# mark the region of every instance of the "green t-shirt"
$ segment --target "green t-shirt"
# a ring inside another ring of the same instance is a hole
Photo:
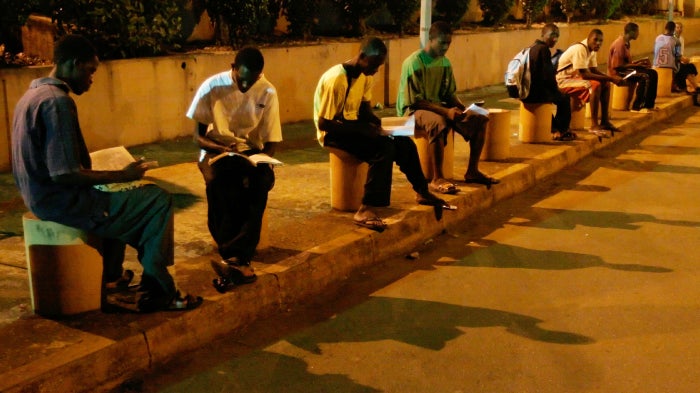
[[[397,116],[404,116],[409,106],[420,100],[425,100],[437,104],[448,101],[456,93],[456,83],[450,61],[444,56],[436,59],[431,57],[423,50],[418,50],[404,60],[402,67],[396,106]]]

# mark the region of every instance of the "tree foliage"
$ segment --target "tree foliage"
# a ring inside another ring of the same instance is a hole
[[[284,0],[282,7],[282,13],[286,18],[289,23],[288,28],[289,34],[295,37],[300,37],[307,39],[312,36],[312,32],[317,20],[317,11],[320,5],[320,0]]]
[[[375,10],[379,9],[382,4],[382,0],[334,0],[341,8],[343,12],[343,17],[346,27],[352,36],[363,36],[367,30],[365,21]]]
[[[179,46],[181,28],[181,4],[176,0],[50,0],[42,5],[56,24],[60,34],[75,33],[84,35],[95,45],[101,59],[111,59],[158,55],[164,53],[170,48]]]
[[[487,26],[497,26],[503,24],[511,8],[513,7],[515,0],[479,0],[479,4],[483,14],[483,24]]]
[[[458,27],[461,20],[468,9],[469,4],[469,0],[437,0],[435,3],[435,11],[434,20],[441,20],[449,23],[454,28]]]
[[[268,0],[206,0],[206,9],[209,15],[216,24],[217,38],[220,43],[227,44],[235,47],[239,47],[247,43],[259,34],[261,24],[269,15]]]
[[[410,18],[412,17],[419,8],[422,0],[386,0],[387,9],[391,14],[398,29],[400,36],[403,36],[406,28],[411,22]]]

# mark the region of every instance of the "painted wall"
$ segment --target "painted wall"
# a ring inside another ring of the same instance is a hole
[[[230,68],[235,52],[201,53],[142,59],[105,61],[95,75],[95,82],[90,91],[76,98],[82,127],[88,147],[92,150],[118,145],[133,146],[192,134],[195,125],[184,115],[195,92],[204,79],[213,74]],[[312,118],[312,97],[319,77],[329,67],[352,57],[359,50],[359,42],[343,43],[338,42],[320,45],[262,49],[266,60],[265,75],[279,90],[281,119],[284,124]],[[477,34],[456,34],[447,55],[453,63],[459,91],[502,83],[505,65],[517,51],[531,44],[540,35],[538,30],[489,32]],[[31,67],[23,69],[0,69],[0,171],[10,170],[10,140],[12,115],[15,104],[33,79],[48,74],[51,67]],[[395,103],[402,60],[419,47],[419,37],[387,40],[389,51],[387,63],[377,74],[372,101],[390,105]],[[617,22],[604,25],[582,25],[562,26],[559,49],[584,39],[592,27],[601,28],[604,32],[605,42],[599,56],[599,63],[607,62],[607,49],[612,40],[622,33],[624,23]],[[640,38],[632,44],[632,53],[635,58],[652,52],[654,38],[663,31],[664,20],[640,22]],[[689,44],[700,40],[700,20],[684,19],[686,40]]]

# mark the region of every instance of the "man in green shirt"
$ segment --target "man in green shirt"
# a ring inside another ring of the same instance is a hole
[[[456,185],[445,179],[442,170],[442,165],[447,137],[451,129],[460,135],[470,144],[470,154],[468,166],[464,179],[467,183],[483,184],[489,187],[501,182],[482,173],[478,170],[479,157],[483,148],[488,117],[465,111],[466,107],[456,96],[456,83],[451,64],[445,55],[452,41],[452,28],[445,22],[440,21],[432,24],[429,33],[429,41],[426,47],[413,53],[403,61],[396,107],[398,116],[414,114],[416,124],[416,136],[428,138],[430,143],[429,160],[433,175],[430,181],[430,190],[447,194],[459,192]]]

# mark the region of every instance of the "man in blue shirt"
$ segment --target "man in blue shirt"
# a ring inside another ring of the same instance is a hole
[[[109,171],[92,170],[91,160],[78,122],[77,107],[69,92],[80,95],[89,90],[99,63],[95,48],[83,36],[67,35],[55,44],[54,67],[49,76],[34,80],[15,108],[12,135],[12,153],[13,175],[26,205],[38,218],[56,222],[90,232],[102,238],[111,251],[128,244],[136,248],[143,268],[138,303],[139,311],[146,312],[168,309],[191,309],[201,304],[202,298],[180,293],[167,269],[174,261],[173,220],[173,208],[171,196],[162,189],[152,184],[115,192],[100,191],[94,186],[112,183],[128,182],[141,179],[148,167],[142,160],[133,162],[121,170]],[[117,271],[121,275],[121,266],[105,266],[105,273]],[[103,282],[119,277],[105,277]]]

